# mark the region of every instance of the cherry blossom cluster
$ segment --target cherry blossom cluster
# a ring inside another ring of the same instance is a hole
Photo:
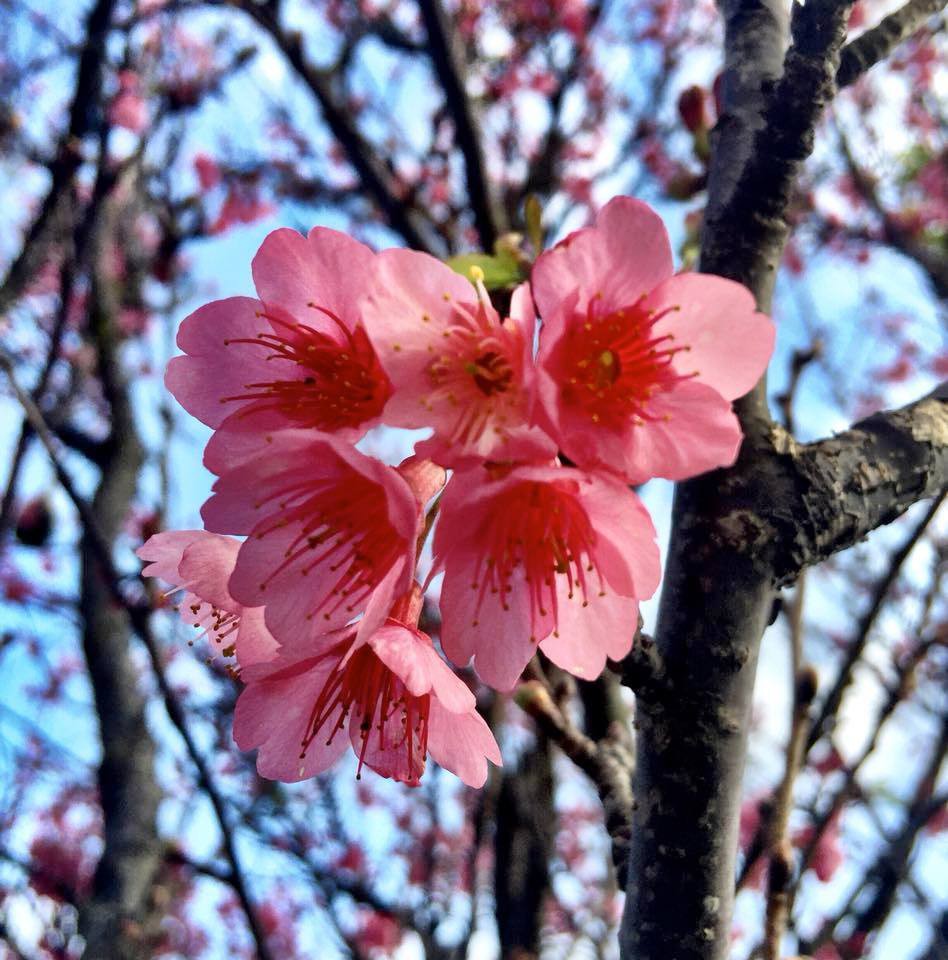
[[[440,649],[456,667],[472,665],[484,684],[510,691],[536,651],[580,678],[592,678],[631,650],[640,602],[657,590],[661,569],[652,520],[631,487],[656,476],[678,480],[734,462],[742,436],[730,402],[753,387],[771,355],[775,331],[745,288],[721,277],[674,273],[669,242],[660,218],[643,202],[617,197],[602,210],[594,226],[577,231],[537,258],[528,281],[511,292],[507,318],[497,312],[477,267],[468,278],[424,253],[395,248],[378,254],[343,233],[316,227],[306,237],[285,228],[269,234],[252,263],[258,299],[236,297],[207,304],[183,321],[165,383],[188,411],[214,429],[203,461],[218,478],[202,513],[206,530],[159,533],[140,549],[146,569],[184,591],[180,613],[235,658],[244,687],[235,711],[234,738],[243,749],[257,748],[259,773],[285,782],[308,778],[330,766],[351,744],[362,766],[413,785],[420,780],[427,753],[470,785],[479,786],[501,754],[471,692],[419,626],[424,589],[440,574]],[[401,465],[390,466],[358,450],[357,441],[381,424],[432,431]],[[416,580],[417,555],[433,530],[433,569],[424,587]]]

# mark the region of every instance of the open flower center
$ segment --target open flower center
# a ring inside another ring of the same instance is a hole
[[[324,736],[327,747],[347,725],[359,759],[357,778],[364,764],[376,766],[380,757],[385,757],[384,768],[394,767],[393,779],[417,783],[423,771],[427,750],[430,695],[412,696],[398,676],[388,668],[368,645],[358,648],[344,664],[341,655],[348,643],[344,643],[326,656],[338,656],[339,661],[328,677],[314,704],[301,745],[300,760],[304,759],[309,746],[317,736]]]
[[[559,589],[565,580],[567,598],[571,600],[578,594],[584,607],[590,596],[604,595],[603,578],[598,568],[594,551],[596,538],[587,514],[575,496],[575,481],[548,483],[525,481],[506,490],[493,503],[483,531],[481,559],[471,588],[479,592],[478,608],[488,595],[499,595],[502,609],[509,610],[507,595],[512,592],[514,576],[522,576],[528,588],[533,623],[552,614],[556,623],[558,597],[563,595]]]
[[[480,302],[475,304],[455,303],[452,323],[443,332],[436,354],[427,371],[431,389],[421,401],[429,410],[445,403],[458,409],[458,419],[449,439],[460,445],[473,442],[488,429],[504,432],[506,424],[520,419],[521,392],[517,387],[519,358],[522,352],[522,344],[518,333],[501,323],[493,309]]]
[[[513,378],[513,372],[507,360],[502,354],[492,350],[488,350],[475,360],[466,364],[466,370],[471,376],[476,387],[486,396],[504,392],[510,385]]]
[[[632,420],[635,424],[659,418],[649,410],[651,397],[674,388],[676,384],[691,378],[694,374],[681,375],[672,364],[675,354],[691,349],[686,345],[676,345],[672,333],[656,334],[655,326],[663,317],[679,308],[674,306],[658,311],[648,311],[641,300],[631,306],[603,314],[597,313],[598,300],[593,298],[585,314],[576,316],[564,339],[561,356],[565,374],[563,392],[565,402],[583,409],[593,422],[619,427]]]
[[[313,308],[329,317],[341,332],[341,340],[307,325],[288,321],[272,314],[260,314],[272,324],[274,331],[261,333],[256,337],[225,340],[225,346],[239,343],[248,344],[268,350],[267,360],[294,363],[304,375],[244,384],[245,393],[223,398],[222,402],[247,402],[247,413],[273,409],[292,421],[328,432],[347,427],[354,427],[379,416],[392,390],[367,336],[361,326],[351,332],[335,314],[312,303]]]

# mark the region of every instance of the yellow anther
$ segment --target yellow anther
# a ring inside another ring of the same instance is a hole
[[[483,269],[477,265],[471,265],[469,268],[469,273],[471,278],[475,283],[484,281],[485,277]]]

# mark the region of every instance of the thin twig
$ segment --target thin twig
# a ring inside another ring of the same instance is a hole
[[[457,36],[440,0],[417,0],[428,38],[430,55],[455,127],[457,143],[464,158],[468,196],[481,246],[485,251],[492,251],[496,241],[505,228],[501,211],[493,196],[493,190],[488,178],[486,160],[479,132],[480,123],[474,106],[465,87],[463,68],[463,53],[459,48]]]
[[[787,920],[789,904],[789,891],[793,870],[792,848],[787,835],[789,819],[793,803],[793,784],[802,764],[805,738],[809,723],[809,712],[817,687],[816,671],[810,665],[803,665],[795,675],[794,705],[787,749],[784,775],[775,797],[770,822],[770,862],[763,956],[764,960],[780,960],[780,947]]]

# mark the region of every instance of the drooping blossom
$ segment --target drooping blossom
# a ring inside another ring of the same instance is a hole
[[[603,207],[595,226],[577,231],[538,258],[532,273],[533,290],[543,323],[538,358],[538,391],[542,422],[572,461],[585,468],[607,467],[635,484],[656,476],[679,480],[735,461],[742,435],[730,402],[750,390],[762,374],[773,349],[774,329],[768,317],[756,312],[752,296],[743,286],[721,277],[699,274],[674,274],[668,238],[661,220],[646,204],[620,196]]]
[[[619,660],[630,651],[637,623],[638,601],[653,594],[661,576],[653,523],[636,495],[614,477],[557,466],[519,466],[506,470],[481,468],[456,472],[443,493],[434,544],[436,568],[445,574],[441,591],[442,645],[450,660],[464,665],[473,657],[476,671],[487,684],[501,691],[511,689],[538,647],[562,668],[585,679],[599,675],[608,657]]]
[[[143,575],[158,577],[184,592],[178,604],[181,619],[196,628],[211,641],[211,649],[227,656],[234,654],[240,667],[271,660],[280,646],[265,626],[263,607],[246,607],[237,602],[230,593],[227,585],[236,563],[240,541],[200,530],[160,532],[151,536],[135,553],[148,564],[142,570]]]
[[[416,448],[420,454],[452,467],[473,459],[508,460],[524,456],[551,457],[556,448],[542,432],[529,426],[532,405],[534,309],[526,284],[513,293],[510,318],[502,321],[479,280],[475,285],[432,257],[413,251],[392,249],[378,255],[373,283],[363,305],[364,323],[380,359],[395,388],[385,410],[385,421],[398,427],[433,427],[434,436]]]
[[[337,231],[316,227],[305,237],[290,229],[278,229],[267,236],[253,261],[254,282],[260,299],[236,297],[205,304],[183,322],[176,340],[184,355],[171,360],[164,382],[186,409],[209,426],[256,437],[283,427],[310,427],[355,441],[378,421],[391,388],[363,328],[357,302],[367,287],[374,256],[368,247]]]
[[[421,498],[430,495],[430,489],[417,496],[418,483],[424,484],[427,472],[418,477],[418,461],[411,461],[403,473],[363,454],[341,439],[309,430],[291,429],[274,434],[264,453],[223,474],[215,484],[213,494],[201,511],[207,528],[215,532],[248,536],[241,546],[228,589],[246,606],[264,606],[267,625],[282,645],[294,645],[308,638],[343,626],[365,610],[370,597],[379,590],[392,591],[389,600],[406,589],[414,570],[416,538],[421,527]],[[444,471],[432,468],[442,482]]]
[[[417,786],[428,754],[470,786],[482,787],[487,775],[487,760],[501,764],[500,752],[488,726],[476,711],[475,696],[438,655],[429,638],[416,627],[422,594],[415,586],[391,610],[390,615],[360,640],[355,626],[299,644],[273,661],[242,672],[247,686],[236,703],[234,737],[241,749],[258,749],[257,768],[262,777],[290,782],[306,779],[330,767],[351,745],[360,763],[383,776]]]

